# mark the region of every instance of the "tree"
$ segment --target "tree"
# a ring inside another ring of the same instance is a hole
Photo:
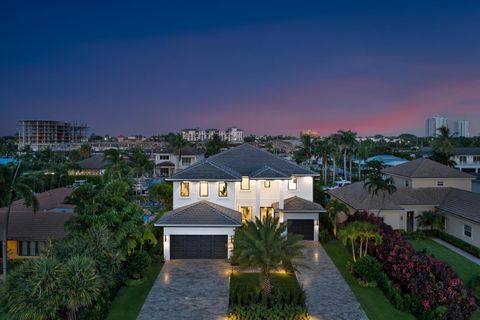
[[[70,161],[70,162],[74,163],[79,162],[82,158],[81,154],[80,154],[79,150],[75,149],[74,149],[70,151],[68,157]]]
[[[212,138],[212,139],[207,142],[206,145],[205,153],[205,157],[207,157],[220,153],[222,148],[226,146],[226,145],[221,139],[219,135],[215,133]]]
[[[350,131],[339,130],[334,136],[336,136],[337,143],[338,141],[339,143],[343,154],[344,170],[344,179],[347,180],[347,155],[353,150],[354,146],[356,143],[356,139],[357,133]]]
[[[343,214],[348,215],[350,211],[347,205],[339,201],[335,200],[330,200],[326,206],[328,217],[332,225],[332,231],[335,238],[337,238],[338,217],[340,213],[345,213]]]
[[[129,169],[127,162],[124,159],[122,155],[119,150],[115,149],[108,149],[104,152],[103,161],[108,163],[108,175],[116,177],[121,178],[128,175]]]
[[[382,200],[382,207],[384,202],[387,195],[390,195],[397,191],[397,189],[391,177],[385,178],[380,175],[370,175],[364,182],[364,186],[368,191],[372,198],[381,194]],[[378,213],[379,215],[382,208],[380,206]]]
[[[434,211],[423,211],[421,215],[417,216],[416,218],[418,222],[418,227],[423,228],[427,228],[431,230],[434,229],[443,229],[444,225],[443,218],[438,214]]]
[[[23,174],[21,168],[21,161],[19,161],[16,167],[9,165],[5,166],[0,164],[0,207],[7,207],[7,210],[5,214],[3,235],[2,244],[3,274],[4,282],[7,278],[8,264],[8,255],[7,248],[10,214],[13,202],[18,199],[22,199],[28,207],[32,207],[34,213],[38,207],[38,201],[33,190],[30,186],[34,185],[32,177]]]
[[[172,150],[173,154],[177,155],[177,168],[179,168],[182,155],[182,149],[189,144],[188,143],[185,139],[184,140],[181,134],[176,134],[171,136],[170,136],[167,142],[167,144],[168,148]]]
[[[448,166],[453,167],[457,164],[452,158],[453,154],[453,145],[451,141],[455,134],[451,135],[448,127],[443,126],[438,129],[438,133],[436,134],[435,139],[432,144],[432,155],[430,159]]]
[[[376,243],[380,243],[382,240],[379,234],[378,230],[378,226],[367,222],[361,221],[355,221],[350,223],[344,228],[339,232],[339,238],[346,246],[349,241],[351,245],[352,255],[353,261],[356,262],[357,258],[356,242],[359,241],[358,250],[358,256],[359,258],[367,255],[368,251],[368,247],[369,241],[373,239]]]
[[[137,146],[133,149],[133,150],[131,159],[135,175],[138,177],[143,177],[152,173],[154,168],[154,163],[144,151],[141,147]]]
[[[173,206],[173,188],[172,183],[166,182],[162,182],[162,183],[152,186],[149,190],[149,195],[151,199],[160,203],[163,205],[163,209],[167,210],[172,210]]]
[[[359,231],[357,227],[356,229],[356,225],[355,222],[353,222],[349,224],[344,228],[340,230],[338,235],[340,239],[345,246],[349,241],[351,245],[352,257],[354,262],[356,262],[355,243],[359,236]]]
[[[290,264],[293,259],[299,259],[303,257],[303,244],[299,241],[303,238],[298,235],[286,235],[287,227],[286,223],[279,223],[279,219],[268,216],[261,220],[257,217],[254,222],[250,221],[246,222],[242,228],[236,230],[233,253],[241,268],[257,268],[261,270],[262,288],[262,295],[267,302],[271,295],[272,288],[270,280],[270,273],[283,264]]]
[[[91,156],[93,151],[92,147],[88,144],[82,144],[78,150],[81,157],[81,159],[85,159],[90,157]]]

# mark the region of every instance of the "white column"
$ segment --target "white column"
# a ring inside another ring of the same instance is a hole
[[[260,214],[261,196],[260,191],[261,191],[259,180],[250,180],[251,185],[254,185],[255,189],[255,196],[256,194],[255,201],[255,206],[256,206],[253,211],[255,215],[256,216],[260,218]]]
[[[319,231],[319,221],[320,220],[316,219],[314,221],[314,239],[312,240],[316,241],[320,240],[318,239]]]
[[[285,187],[284,180],[279,180],[279,210],[283,210],[284,208],[284,189]]]
[[[170,259],[170,235],[166,233],[164,228],[164,235],[162,241],[163,241],[164,257],[165,261],[171,260]]]

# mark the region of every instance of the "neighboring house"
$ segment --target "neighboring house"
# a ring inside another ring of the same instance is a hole
[[[151,152],[151,157],[155,164],[155,175],[160,176],[168,177],[181,170],[185,169],[190,166],[203,159],[204,159],[204,154],[203,150],[194,147],[186,146],[175,152],[171,150],[156,150]]]
[[[383,217],[386,223],[397,229],[405,230],[411,232],[417,229],[417,217],[425,211],[435,211],[444,217],[446,232],[465,241],[480,247],[480,194],[471,192],[471,188],[473,177],[467,174],[427,159],[419,159],[394,167],[384,169],[383,173],[387,176],[393,178],[397,191],[391,194],[380,192],[377,196],[369,193],[363,182],[358,182],[348,186],[328,191],[331,198],[341,201],[348,205],[352,213],[356,211],[366,211],[373,212]]]
[[[460,148],[453,148],[453,156],[452,158],[456,163],[455,167],[461,171],[465,172],[470,173],[480,174],[480,147],[464,147]],[[428,147],[420,149],[419,156],[426,158],[432,156],[432,148]]]
[[[32,207],[27,207],[22,200],[18,200],[13,203],[10,214],[8,240],[7,246],[8,250],[8,256],[13,259],[34,256],[38,255],[41,250],[49,240],[57,240],[65,238],[64,224],[74,215],[74,205],[64,203],[66,197],[74,190],[70,188],[57,188],[37,195],[39,206],[38,210],[34,213]],[[0,208],[0,239],[3,239],[3,232],[7,208]]]
[[[108,160],[104,160],[103,154],[95,154],[90,157],[85,159],[78,162],[79,169],[69,170],[68,174],[71,176],[93,176],[104,175],[105,169],[112,163]]]
[[[303,235],[305,240],[318,240],[318,225],[319,213],[325,211],[321,206],[313,202],[313,178],[319,175],[290,161],[282,159],[248,144],[244,144],[203,160],[188,168],[175,174],[166,180],[173,182],[173,210],[167,213],[154,224],[164,228],[164,255],[166,260],[182,258],[226,258],[230,256],[235,228],[240,227],[243,222],[275,215],[282,221],[290,221],[288,232]]]

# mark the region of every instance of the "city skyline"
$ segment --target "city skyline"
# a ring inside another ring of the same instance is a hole
[[[342,129],[357,131],[360,135],[409,133],[425,135],[425,119],[439,114],[453,120],[469,120],[471,136],[480,133],[480,66],[477,60],[480,50],[476,36],[480,31],[480,5],[472,1],[421,2],[405,1],[399,4],[372,1],[366,5],[352,1],[341,3],[320,3],[282,4],[266,2],[259,4],[189,3],[184,6],[160,2],[129,5],[113,2],[92,6],[88,4],[19,2],[6,3],[0,13],[3,44],[0,53],[0,135],[15,134],[16,120],[33,118],[85,121],[93,132],[99,134],[153,134],[179,131],[188,127],[219,128],[237,126],[247,133],[297,135],[302,130],[312,129],[323,135]]]

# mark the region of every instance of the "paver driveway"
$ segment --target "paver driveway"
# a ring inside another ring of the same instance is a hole
[[[144,304],[138,317],[139,320],[149,320],[158,319],[171,320],[182,319],[186,320],[193,319],[197,320],[202,319],[223,319],[227,316],[229,293],[229,282],[231,266],[223,260],[171,260],[166,262],[161,271]]]
[[[350,288],[319,242],[311,241],[304,241],[306,247],[304,251],[306,259],[304,262],[309,268],[300,268],[297,278],[305,290],[306,294],[306,301],[308,312],[314,319],[321,320],[367,320],[367,317]]]

